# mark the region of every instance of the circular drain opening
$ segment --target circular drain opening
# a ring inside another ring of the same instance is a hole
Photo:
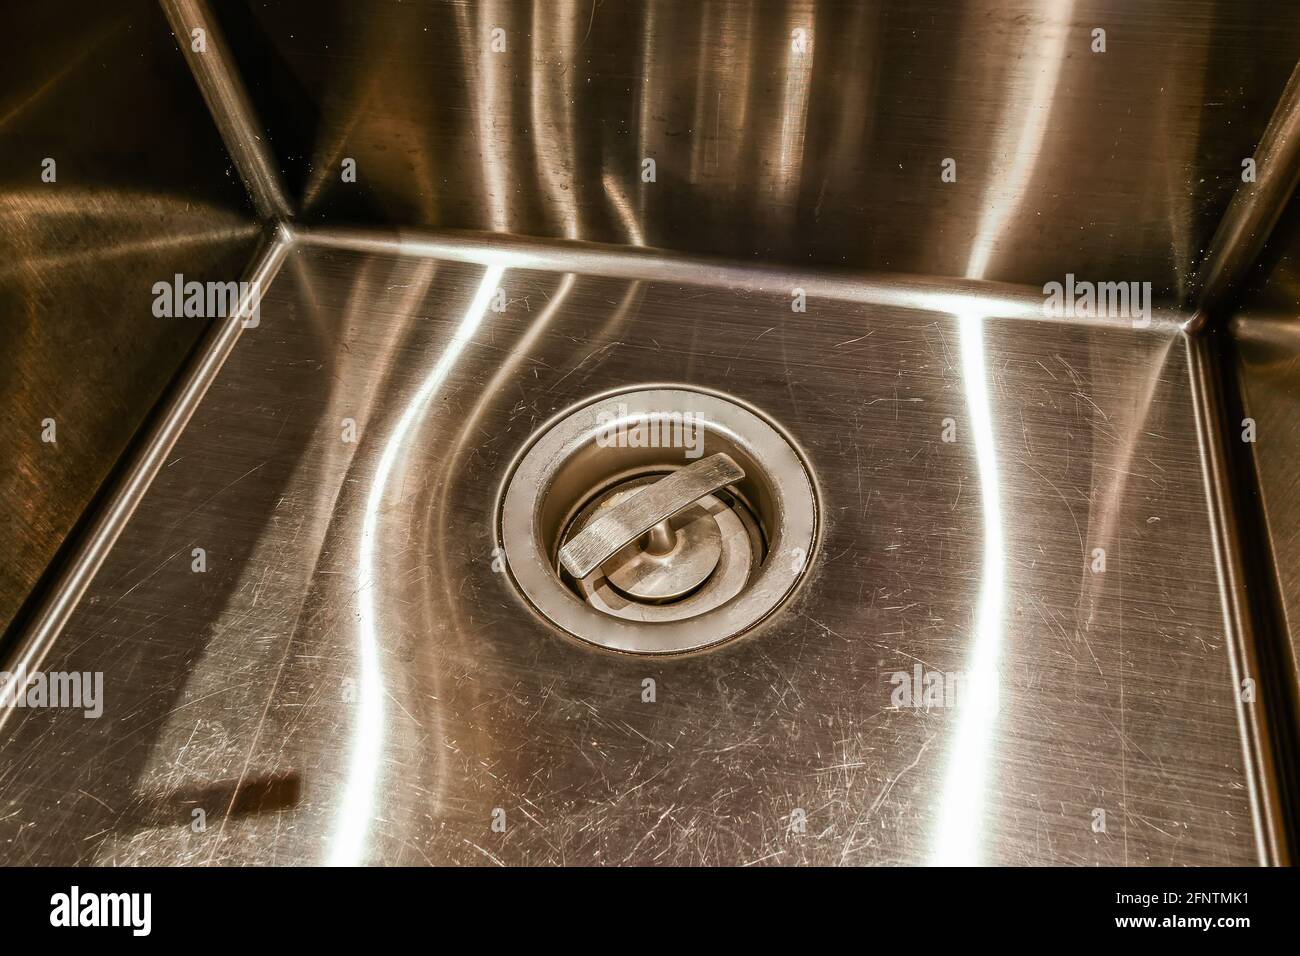
[[[811,473],[789,439],[755,410],[714,393],[681,388],[643,387],[609,394],[561,414],[534,436],[508,475],[498,512],[500,545],[512,578],[533,606],[548,620],[580,639],[612,649],[641,653],[679,653],[705,647],[741,634],[770,614],[790,593],[807,566],[816,538],[817,508]]]

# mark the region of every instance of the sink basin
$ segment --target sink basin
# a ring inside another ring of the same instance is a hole
[[[42,544],[7,593],[6,670],[103,675],[102,716],[63,706],[0,709],[0,842],[13,862],[44,864],[825,864],[1259,865],[1290,861],[1295,664],[1279,570],[1295,555],[1283,483],[1295,432],[1242,443],[1238,422],[1274,393],[1256,375],[1294,361],[1294,337],[1254,333],[1296,321],[1287,260],[1228,239],[1290,223],[1290,75],[1300,38],[1248,4],[1185,15],[1165,2],[1111,21],[1108,78],[1087,79],[1091,21],[1071,4],[967,3],[954,25],[921,4],[787,4],[780,32],[731,4],[648,3],[636,12],[520,5],[327,4],[305,25],[303,7],[165,1],[138,14],[155,39],[203,27],[215,56],[182,49],[249,200],[211,214],[248,225],[209,242],[241,243],[259,298],[170,349],[130,407],[139,431],[73,454],[97,479],[66,487],[64,524],[30,534]],[[707,391],[753,409],[788,438],[816,485],[816,537],[789,589],[740,633],[682,654],[625,653],[581,639],[539,613],[502,546],[499,512],[513,465],[552,419],[617,390],[661,388]],[[1241,124],[1223,123],[1215,96],[1228,57],[1206,39],[1228,19],[1260,52],[1254,73],[1236,85]],[[969,103],[1003,118],[986,138],[938,91],[948,52],[960,76],[990,79]],[[1078,305],[1084,282],[1134,282],[1129,308],[1053,309],[1049,285]],[[1204,185],[1194,125],[1232,138],[1227,185]],[[695,63],[708,36],[725,37],[722,61],[695,69],[710,95],[690,93],[660,43],[676,36],[679,63]],[[1281,157],[1249,195],[1233,200],[1241,149]],[[173,241],[176,268],[230,280],[209,245],[189,256]],[[1139,57],[1131,30],[1151,38],[1178,21],[1185,31]],[[142,290],[174,262],[128,260]],[[419,69],[455,49],[429,100]],[[1154,138],[1167,153],[1109,152],[1112,135],[1131,147]],[[504,54],[474,39],[498,22],[509,37]],[[83,294],[68,264],[47,264],[54,281]],[[1033,62],[999,66],[998,55],[1023,43]],[[625,85],[650,104],[627,120]],[[864,179],[869,154],[891,161]],[[529,59],[497,61],[531,41]]]

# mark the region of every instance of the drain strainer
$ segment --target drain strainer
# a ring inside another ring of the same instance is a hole
[[[788,437],[753,409],[715,393],[675,387],[643,387],[603,395],[552,420],[531,440],[508,475],[498,513],[499,541],[512,579],[539,613],[573,636],[604,647],[636,653],[678,653],[703,648],[743,633],[773,611],[790,593],[811,560],[817,529],[816,498],[810,472]]]

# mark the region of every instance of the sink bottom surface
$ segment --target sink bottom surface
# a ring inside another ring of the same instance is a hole
[[[796,863],[1255,864],[1260,856],[1235,704],[1184,343],[1179,334],[938,314],[821,298],[792,314],[789,294],[584,275],[298,245],[263,300],[259,326],[246,330],[44,664],[46,670],[104,673],[104,715],[92,721],[70,710],[23,710],[12,714],[0,772],[0,833],[7,863],[780,864]],[[602,391],[645,383],[676,383],[721,391],[753,404],[790,433],[815,470],[823,509],[820,548],[798,593],[760,628],[711,652],[668,660],[616,655],[563,637],[532,614],[495,561],[493,511],[506,468],[549,417]],[[996,694],[970,679],[994,673]]]

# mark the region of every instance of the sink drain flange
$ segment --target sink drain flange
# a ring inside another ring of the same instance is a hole
[[[754,409],[717,393],[672,386],[643,386],[601,395],[554,418],[528,442],[508,474],[497,513],[499,542],[512,580],[540,615],[578,639],[619,651],[653,654],[683,653],[716,644],[750,630],[788,597],[811,561],[817,533],[817,501],[811,473],[790,438]]]

